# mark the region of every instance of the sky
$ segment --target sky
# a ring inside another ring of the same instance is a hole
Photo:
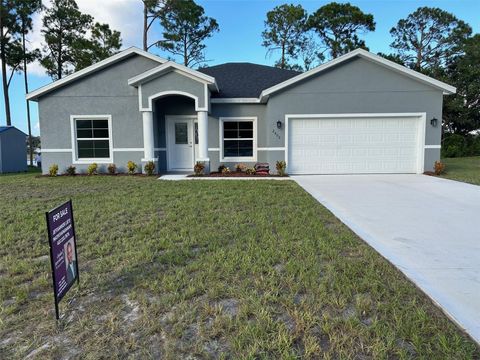
[[[309,14],[331,1],[311,0],[299,1],[252,0],[197,0],[197,3],[204,7],[206,15],[216,19],[221,30],[206,42],[206,57],[210,66],[226,62],[250,62],[268,65],[273,65],[279,54],[266,56],[266,49],[261,46],[261,37],[267,12],[279,5],[286,3],[301,4]],[[474,33],[480,32],[480,0],[438,0],[434,1],[400,0],[350,0],[364,12],[373,14],[376,24],[376,30],[363,36],[370,51],[389,53],[392,40],[389,31],[398,21],[422,6],[437,7],[452,13],[458,18],[468,23],[473,29]],[[111,28],[121,31],[124,49],[133,46],[142,47],[142,2],[138,0],[77,0],[80,10],[93,16],[96,21],[109,24]],[[9,90],[12,116],[12,124],[27,133],[25,94],[22,74],[14,76]],[[45,73],[39,64],[32,64],[29,69],[29,87],[31,91],[52,81]],[[43,40],[40,32],[42,13],[34,17],[34,30],[29,36],[30,47],[41,48]],[[36,102],[31,102],[32,130],[33,135],[39,135],[38,109]],[[6,124],[4,112],[3,89],[0,89],[2,93],[0,100],[0,126]],[[160,38],[160,29],[158,24],[150,38]],[[151,52],[164,57],[169,54],[152,47]],[[49,0],[44,0],[45,5],[49,6]]]

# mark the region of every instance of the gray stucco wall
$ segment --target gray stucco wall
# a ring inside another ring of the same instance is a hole
[[[16,129],[10,129],[0,133],[0,173],[16,172],[27,171],[27,156],[26,137],[24,133]]]
[[[67,85],[40,98],[38,102],[42,148],[49,149],[64,149],[64,152],[42,152],[42,172],[47,173],[50,166],[55,163],[59,165],[59,171],[64,172],[67,167],[72,164],[70,115],[112,115],[112,122],[113,148],[143,148],[143,139],[142,116],[139,110],[137,89],[127,84],[128,79],[158,65],[159,63],[141,56],[135,55],[98,72]],[[136,151],[127,153],[118,151],[113,153],[113,160],[119,168],[124,167],[128,159],[140,164],[144,152]],[[85,171],[88,165],[75,165],[79,172]]]

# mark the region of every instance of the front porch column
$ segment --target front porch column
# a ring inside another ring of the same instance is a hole
[[[198,111],[197,116],[198,114],[198,136],[199,154],[199,158],[196,160],[203,162],[205,165],[205,171],[207,174],[210,170],[209,168],[208,145],[208,111]]]
[[[142,111],[143,128],[144,150],[144,157],[142,160],[142,171],[145,164],[150,161],[154,162],[156,167],[158,167],[157,160],[154,156],[154,136],[153,115],[152,111]],[[158,168],[155,170],[158,171]]]

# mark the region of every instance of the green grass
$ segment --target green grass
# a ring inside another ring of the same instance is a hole
[[[479,357],[479,349],[399,272],[292,181],[203,181],[163,182],[143,177],[38,177],[34,174],[0,176],[0,359],[22,358],[34,351],[41,358],[59,358],[80,356],[84,358],[184,358],[190,355],[195,358],[294,359],[298,358],[357,359],[380,358],[470,359]],[[77,230],[81,288],[74,287],[61,303],[61,322],[55,322],[44,212],[69,198],[73,199]]]
[[[441,177],[473,184],[480,185],[480,157],[475,157],[453,158],[448,158],[442,159],[446,166],[445,173]]]

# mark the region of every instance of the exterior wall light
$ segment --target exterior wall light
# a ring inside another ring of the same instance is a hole
[[[430,122],[433,127],[436,127],[438,122],[438,121],[435,117],[431,119]]]
[[[282,127],[282,123],[279,119],[276,124],[278,129],[281,129]]]

